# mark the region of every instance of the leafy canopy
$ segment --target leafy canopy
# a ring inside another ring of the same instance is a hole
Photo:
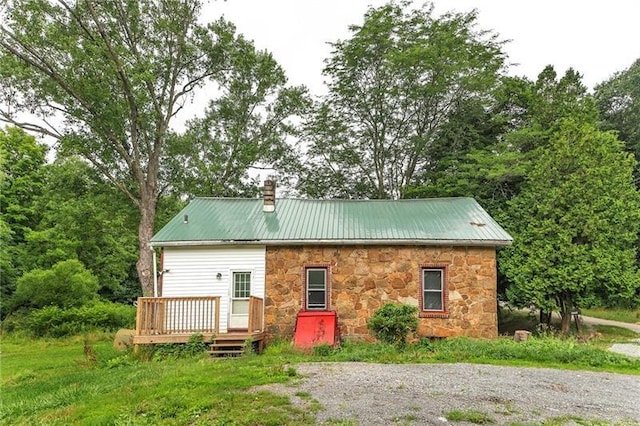
[[[640,59],[638,59],[627,69],[617,73],[612,77],[595,88],[595,96],[602,120],[603,128],[617,131],[619,139],[625,142],[625,147],[635,155],[636,159],[640,159]],[[636,168],[636,184],[640,188],[640,168]]]
[[[38,269],[28,272],[18,279],[17,286],[13,299],[16,306],[34,308],[38,309],[47,306],[55,306],[61,308],[68,308],[81,306],[97,298],[98,282],[97,278],[83,267],[79,261],[74,259],[61,262],[46,270]]]
[[[447,121],[449,114],[463,100],[484,98],[488,89],[494,85],[503,66],[504,55],[496,35],[476,29],[476,13],[448,13],[439,17],[433,17],[433,6],[429,4],[413,9],[408,2],[391,2],[381,7],[368,9],[362,25],[351,27],[352,36],[349,40],[334,42],[332,55],[326,62],[324,74],[328,79],[328,93],[316,107],[315,112],[306,125],[305,138],[309,145],[298,188],[311,197],[378,198],[398,198],[404,196],[407,186],[413,183],[415,175],[430,164],[429,148]]]
[[[40,222],[27,234],[21,261],[24,270],[39,269],[46,269],[63,260],[77,259],[100,280],[100,294],[111,299],[122,291],[122,283],[127,279],[131,268],[135,263],[137,242],[135,228],[137,216],[135,210],[128,201],[125,196],[102,179],[100,175],[80,158],[73,156],[68,158],[59,158],[53,163],[47,166],[47,179],[45,183],[43,194],[36,199],[35,203],[42,216]]]
[[[565,320],[574,308],[592,306],[598,303],[631,304],[640,286],[640,279],[635,261],[635,247],[640,219],[640,195],[633,184],[632,173],[635,163],[633,157],[622,151],[622,145],[613,134],[597,130],[593,124],[567,119],[557,123],[547,145],[535,150],[536,159],[521,191],[508,205],[515,236],[514,245],[502,253],[500,267],[513,284],[507,290],[508,299],[520,306],[532,305],[546,312],[559,311]]]
[[[169,187],[168,179],[179,178],[175,192],[182,194],[219,189],[205,179],[188,180],[194,176],[228,177],[228,183],[235,183],[246,171],[247,164],[255,163],[269,147],[256,147],[255,140],[267,143],[283,139],[282,125],[288,112],[300,105],[299,91],[274,93],[283,86],[283,74],[268,54],[257,53],[251,44],[235,34],[235,27],[223,19],[204,25],[198,23],[202,6],[200,0],[122,0],[108,1],[88,0],[76,2],[40,0],[8,0],[2,12],[0,28],[0,120],[55,138],[65,155],[79,155],[87,160],[132,201],[139,211],[137,271],[145,294],[151,294],[153,289],[152,256],[148,244],[153,234],[158,200]],[[211,157],[208,143],[220,136],[217,131],[197,132],[177,147],[171,141],[173,120],[199,89],[205,88],[213,94],[222,93],[222,101],[211,110],[208,129],[225,129],[223,143],[217,145],[224,155]],[[214,170],[228,150],[232,172]],[[178,163],[167,161],[171,154],[177,154]],[[182,175],[180,166],[187,166]]]

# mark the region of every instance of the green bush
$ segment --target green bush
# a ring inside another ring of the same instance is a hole
[[[378,309],[368,323],[369,330],[372,330],[376,337],[383,342],[390,344],[395,344],[401,346],[405,346],[408,334],[416,332],[418,324],[417,311],[417,307],[404,304],[396,304],[388,303]]]
[[[194,334],[189,337],[188,343],[172,343],[149,345],[147,357],[156,361],[167,359],[191,358],[203,355],[209,349],[210,344],[204,341],[202,334]]]
[[[133,328],[135,324],[136,307],[108,302],[98,302],[93,304],[69,309],[62,309],[56,306],[50,306],[31,312],[26,321],[26,326],[32,335],[39,337],[59,337],[68,336],[92,330],[114,331],[121,328]]]
[[[37,269],[26,273],[17,280],[17,284],[13,299],[15,307],[26,307],[38,309],[48,306],[53,306],[65,309],[84,305],[97,298],[98,279],[77,260],[73,259],[58,263],[48,270]]]
[[[319,345],[313,346],[313,355],[316,356],[324,357],[332,355],[335,351],[335,350],[333,346],[326,343],[324,343]]]

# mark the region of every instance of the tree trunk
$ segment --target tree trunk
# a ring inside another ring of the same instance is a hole
[[[540,323],[545,325],[548,327],[551,325],[552,315],[550,312],[547,312],[542,309],[540,309],[539,319]]]
[[[569,306],[563,306],[563,307],[560,313],[561,315],[561,333],[564,335],[568,334],[570,330],[571,318],[571,310]]]
[[[152,250],[149,243],[153,235],[156,205],[155,196],[146,196],[142,195],[140,205],[140,221],[138,230],[139,248],[139,258],[136,265],[139,278],[141,285],[143,296],[153,296],[153,257]]]

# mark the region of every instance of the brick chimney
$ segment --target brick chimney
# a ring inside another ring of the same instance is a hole
[[[267,178],[264,182],[263,193],[263,212],[274,212],[275,210],[276,184],[275,180],[271,178]]]

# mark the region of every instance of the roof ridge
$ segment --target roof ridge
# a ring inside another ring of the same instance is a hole
[[[322,199],[291,197],[278,197],[276,201],[281,200],[320,202],[331,202],[329,201],[338,202],[411,202],[424,201],[447,200],[475,200],[474,198],[465,196],[466,197],[439,197],[421,198],[399,199],[353,199],[331,198]],[[250,201],[262,201],[262,198],[258,197],[249,198],[245,197],[219,197],[197,196],[199,197],[194,197],[192,201],[197,200],[217,200]]]

